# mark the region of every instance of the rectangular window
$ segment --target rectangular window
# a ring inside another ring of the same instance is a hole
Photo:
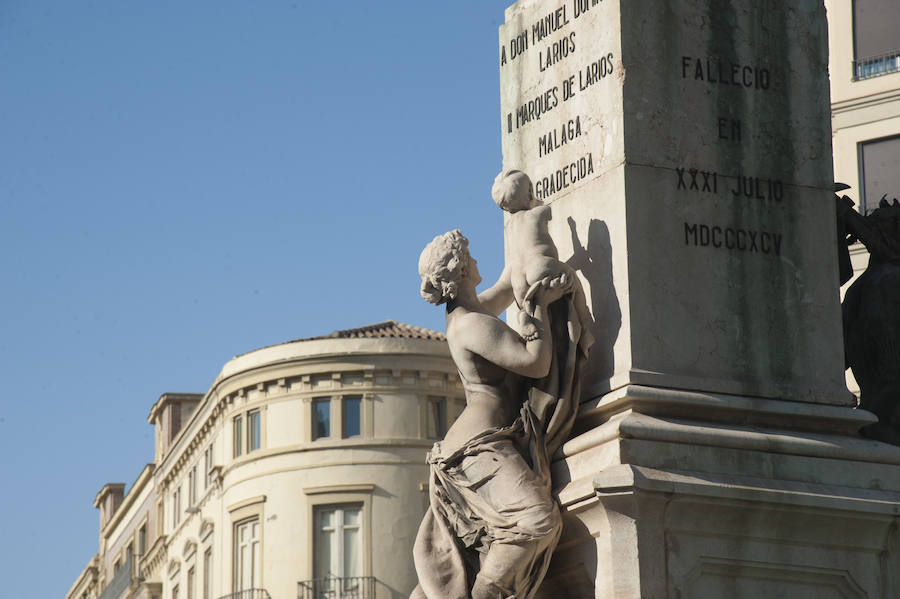
[[[878,207],[879,200],[886,195],[888,201],[892,201],[894,197],[900,196],[900,136],[863,142],[859,144],[860,186],[860,212],[869,213]]]
[[[316,580],[335,576],[333,583],[341,586],[330,590],[336,596],[341,596],[340,591],[348,591],[352,585],[358,584],[359,580],[347,580],[363,575],[362,557],[363,553],[362,542],[362,523],[361,518],[362,506],[358,504],[323,506],[315,507],[314,516],[315,526],[314,549],[314,571]]]
[[[134,554],[134,547],[133,543],[129,543],[127,547],[123,556],[123,561],[126,561],[133,558]]]
[[[120,567],[120,560],[116,559],[113,565],[113,571],[114,575],[119,571]]]
[[[342,425],[344,438],[361,435],[361,397],[357,396],[351,396],[349,397],[344,397],[342,401]]]
[[[213,446],[211,442],[204,452],[204,469],[205,489],[210,487],[212,483],[211,479],[213,475],[212,473],[213,461],[212,456]]]
[[[238,457],[242,455],[243,451],[243,419],[241,415],[239,415],[233,418],[233,437],[234,457]]]
[[[173,493],[172,501],[173,511],[173,528],[177,526],[180,522],[181,506],[181,500],[180,487],[177,487]]]
[[[854,78],[861,79],[876,76],[900,70],[900,39],[895,31],[900,21],[900,4],[895,0],[853,0],[854,67]]]
[[[426,407],[426,437],[434,439],[442,439],[446,433],[447,427],[447,402],[445,398],[433,396],[429,396]]]
[[[211,578],[212,580],[212,548],[207,548],[204,554],[203,563],[203,599],[212,599]]]
[[[260,587],[259,571],[260,567],[259,558],[259,519],[254,519],[240,523],[235,526],[235,547],[234,592],[242,591]]]
[[[138,555],[142,557],[145,553],[147,548],[147,525],[143,524],[140,528],[138,534]]]
[[[260,422],[261,415],[259,409],[248,411],[247,415],[248,435],[248,452],[251,451],[258,450],[260,446],[261,427]]]
[[[159,499],[157,507],[157,521],[156,525],[157,531],[157,537],[164,535],[164,503],[162,499]]]
[[[191,566],[187,572],[186,589],[186,593],[187,599],[195,599],[195,567]]]
[[[196,465],[189,471],[188,478],[188,484],[189,490],[188,505],[193,506],[197,503],[197,488],[196,479],[197,469]]]
[[[172,599],[179,599],[179,589],[178,585],[174,585],[172,589]]]
[[[313,400],[313,439],[325,438],[330,436],[330,414],[331,402],[329,398],[318,398]]]

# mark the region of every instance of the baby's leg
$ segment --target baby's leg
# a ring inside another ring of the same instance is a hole
[[[525,274],[521,269],[513,269],[510,276],[510,282],[512,289],[515,302],[518,308],[521,310],[528,290],[530,285],[527,281]]]
[[[528,257],[520,277],[512,276],[513,282],[514,294],[520,309],[518,316],[518,328],[521,335],[525,340],[537,339],[538,331],[533,320],[535,307],[531,296],[539,289],[541,282],[547,279],[554,280],[561,284],[565,284],[565,277],[574,276],[574,272],[566,265],[554,258],[537,254]]]
[[[584,292],[575,270],[563,262],[549,256],[537,255],[525,260],[524,274],[526,289],[536,289],[535,284],[545,279],[558,280],[563,277],[574,282],[572,297],[575,310],[582,328],[580,345],[586,350],[593,344],[594,338],[590,330],[593,320],[587,305]],[[534,308],[527,291],[521,301],[517,298],[524,311],[532,315]],[[520,324],[523,319],[520,313]],[[566,283],[562,279],[560,283]]]
[[[523,260],[523,265],[524,277],[530,286],[531,285],[546,278],[552,279],[558,277],[560,274],[573,272],[569,266],[557,259],[550,256],[536,254]]]
[[[565,284],[569,278],[576,276],[573,269],[564,263],[553,257],[542,255],[536,255],[528,257],[524,269],[524,276],[528,287],[528,291],[524,297],[523,308],[526,303],[530,303],[531,296],[538,288],[537,284],[546,279],[551,281],[555,280],[560,284]],[[527,311],[533,314],[533,306],[527,306]]]
[[[532,318],[533,314],[533,306],[526,307],[526,296],[530,286],[525,278],[525,274],[520,268],[516,268],[511,272],[510,281],[516,305],[518,309],[517,315],[518,329],[519,334],[527,341],[537,338],[538,332]]]

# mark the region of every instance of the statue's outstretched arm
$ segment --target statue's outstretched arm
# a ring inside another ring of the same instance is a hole
[[[566,282],[550,281],[546,284],[538,283],[534,298],[534,316],[530,319],[535,331],[526,340],[502,321],[494,317],[479,313],[470,313],[464,317],[468,321],[456,330],[455,341],[465,349],[510,372],[531,378],[543,378],[548,374],[553,356],[547,309],[548,305],[571,291],[572,283],[570,279]]]
[[[510,270],[508,265],[506,265],[496,283],[492,286],[479,294],[478,298],[485,310],[493,316],[497,316],[512,304],[514,297],[511,283]]]

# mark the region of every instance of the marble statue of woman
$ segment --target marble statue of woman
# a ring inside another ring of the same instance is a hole
[[[513,301],[512,289],[506,271],[496,285],[478,296],[475,288],[481,281],[476,260],[469,255],[468,241],[457,229],[435,238],[423,251],[419,263],[423,297],[434,304],[446,303],[447,340],[466,393],[466,408],[428,456],[430,505],[418,533],[413,555],[419,582],[410,599],[530,599],[545,574],[562,527],[559,509],[551,494],[549,459],[570,431],[577,407],[579,368],[584,356],[578,344],[582,328],[572,302],[575,283],[566,273],[534,283],[532,313],[527,316],[529,334],[525,339],[496,316]]]

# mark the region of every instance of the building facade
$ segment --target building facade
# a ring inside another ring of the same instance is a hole
[[[857,210],[864,214],[874,209],[883,197],[890,201],[900,196],[900,34],[900,3],[895,0],[825,0],[828,16],[829,40],[829,65],[831,88],[834,180],[850,185],[850,189],[841,192],[855,201]],[[858,242],[849,249],[855,275],[864,271],[868,262],[868,251]],[[847,380],[849,389],[858,395],[859,387],[849,370]]]
[[[462,410],[465,398],[443,334],[390,321],[259,349],[228,361],[206,394],[163,394],[150,410],[149,419],[156,432],[155,455],[128,490],[120,483],[105,484],[94,501],[100,512],[100,548],[70,590],[66,599],[270,599],[398,599],[407,596],[417,581],[411,561],[412,544],[427,501],[426,452]]]
[[[845,193],[855,201],[860,212],[872,211],[884,195],[889,201],[900,195],[900,37],[897,33],[900,22],[900,4],[894,0],[826,0],[829,25],[829,66],[831,85],[833,147],[835,179],[852,187]]]

